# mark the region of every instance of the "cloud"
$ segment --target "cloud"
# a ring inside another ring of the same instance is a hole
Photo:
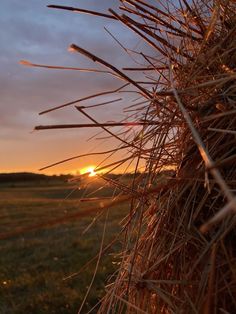
[[[79,45],[119,67],[132,63],[129,58],[104,30],[104,25],[120,40],[129,47],[135,46],[139,40],[130,32],[124,31],[124,27],[118,23],[105,19],[45,8],[47,4],[57,4],[81,7],[105,12],[110,7],[117,7],[117,0],[88,1],[78,2],[77,0],[71,1],[26,0],[22,1],[16,0],[1,0],[0,22],[1,20],[0,39],[1,44],[0,63],[1,70],[0,75],[0,110],[1,136],[4,141],[10,140],[13,146],[11,152],[16,149],[16,156],[23,146],[26,151],[26,141],[30,152],[34,146],[34,136],[28,132],[37,124],[85,122],[89,121],[80,115],[73,107],[39,117],[38,112],[51,107],[95,93],[115,88],[124,83],[107,75],[90,74],[75,72],[28,68],[18,64],[18,60],[25,59],[37,63],[82,67],[100,67],[79,54],[72,54],[67,51],[68,46],[72,43]],[[73,138],[78,133],[84,142],[95,131],[81,130],[79,132],[60,132],[60,139],[54,131],[50,133],[45,132],[38,135],[42,144],[43,140],[49,157],[53,155],[53,149],[48,139],[52,140],[54,146],[61,145],[60,140]],[[101,121],[117,119],[123,105],[127,105],[126,100],[122,102],[89,112]],[[40,152],[31,151],[36,161],[41,158]],[[9,143],[6,150],[10,151]],[[100,102],[101,98],[95,101]]]

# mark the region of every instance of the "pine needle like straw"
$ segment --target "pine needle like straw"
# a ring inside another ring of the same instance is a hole
[[[110,100],[112,101],[103,102],[98,104],[83,106],[75,106],[78,108],[85,109],[98,107],[103,106],[108,104],[112,104],[116,102],[118,102],[122,100],[122,98],[117,98],[119,99]]]
[[[105,222],[104,223],[103,231],[102,236],[100,247],[100,248],[97,261],[94,272],[93,276],[89,285],[87,291],[81,304],[79,309],[78,314],[80,314],[83,308],[88,296],[94,282],[98,269],[99,264],[102,256],[104,242],[106,229],[107,223],[108,213],[107,213]]]
[[[77,159],[85,157],[100,155],[111,154],[109,153],[116,152],[117,150],[117,148],[114,149],[106,151],[99,152],[89,153],[78,155],[61,160],[57,162],[55,162],[47,166],[45,166],[39,169],[39,171],[45,170],[58,165],[63,163],[71,161]],[[121,150],[129,147],[127,146],[122,146],[124,147],[119,147],[119,150]]]
[[[120,91],[124,88],[130,84],[125,84],[120,87],[116,89],[108,91],[106,91],[98,93],[91,95],[66,103],[59,106],[54,107],[43,111],[38,114],[41,115],[42,115],[53,111],[67,107],[75,104],[81,102],[95,98],[112,94],[116,93]]]
[[[63,70],[68,70],[84,72],[89,73],[87,72],[96,73],[102,73],[114,75],[114,73],[108,71],[104,71],[96,69],[84,68],[71,67],[55,66],[51,65],[39,64],[32,63],[28,61],[24,60],[22,60],[18,63],[25,66],[34,67],[50,69]]]
[[[46,7],[50,8],[55,9],[65,10],[80,13],[91,15],[113,19],[113,20],[116,19],[112,16],[108,14],[90,10],[78,8],[66,6],[54,5],[49,5]]]
[[[236,130],[221,129],[215,128],[208,128],[209,131],[219,132],[222,133],[226,133],[236,135]]]
[[[86,124],[87,123],[81,124],[69,124],[51,125],[47,125],[37,126],[36,125],[35,130],[39,130],[58,129],[62,129],[81,128],[92,128],[101,127],[99,128],[106,127],[116,127],[123,126],[128,127],[143,126],[156,125],[159,123],[155,122],[135,122],[129,121],[131,122],[127,122],[123,123],[122,122],[112,123],[102,123],[90,124],[92,123]]]

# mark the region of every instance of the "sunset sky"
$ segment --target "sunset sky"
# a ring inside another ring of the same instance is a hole
[[[102,18],[93,17],[60,10],[53,10],[45,7],[49,4],[67,5],[101,11],[105,12],[109,6],[116,9],[117,1],[109,0],[64,1],[60,0],[51,1],[47,0],[1,0],[0,20],[1,24],[0,34],[1,52],[0,56],[1,122],[0,134],[1,156],[1,166],[0,172],[27,171],[35,172],[41,167],[75,155],[110,149],[117,146],[116,140],[109,141],[87,140],[99,131],[86,129],[64,130],[32,131],[35,125],[66,123],[86,123],[90,121],[82,116],[73,106],[44,115],[38,116],[39,112],[64,103],[99,92],[119,87],[124,83],[115,79],[108,75],[95,74],[72,71],[52,70],[26,67],[19,64],[19,60],[27,60],[36,63],[65,66],[100,68],[79,54],[67,52],[69,45],[73,43],[83,47],[119,67],[133,65],[129,58],[104,29],[104,26],[126,45],[130,48],[138,47],[139,40],[136,36],[122,27],[118,22]],[[102,102],[117,98],[124,97],[123,101],[88,111],[92,115],[100,122],[111,121],[118,121],[122,119],[122,108],[128,104],[124,94],[96,99],[94,102],[88,101],[82,104],[87,105]],[[66,164],[49,169],[46,173],[67,173],[91,165],[96,165],[104,157],[87,157]]]

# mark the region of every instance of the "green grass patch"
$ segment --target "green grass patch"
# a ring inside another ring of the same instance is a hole
[[[46,313],[76,313],[83,299],[94,272],[96,259],[79,274],[65,280],[69,276],[78,272],[82,266],[99,253],[105,218],[103,214],[99,219],[94,221],[91,227],[84,233],[95,217],[90,216],[58,225],[53,227],[40,229],[5,240],[0,240],[0,313],[12,314],[31,313],[37,314]],[[15,228],[24,227],[43,222],[88,208],[97,203],[81,203],[78,198],[88,196],[110,196],[114,192],[109,188],[100,189],[99,185],[77,187],[73,185],[60,185],[55,186],[5,187],[0,190],[0,206],[1,232],[12,232]],[[92,308],[104,294],[106,279],[113,274],[116,268],[115,263],[118,259],[114,256],[120,247],[120,243],[116,243],[103,255],[95,281],[84,308],[84,313]],[[127,205],[122,204],[110,209],[107,221],[104,247],[121,231],[120,220],[127,214]],[[97,312],[96,308],[93,313]]]

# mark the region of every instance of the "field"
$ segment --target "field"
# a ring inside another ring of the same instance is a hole
[[[112,208],[97,219],[94,219],[98,214],[52,226],[43,228],[22,234],[0,241],[0,314],[41,313],[77,313],[92,279],[97,261],[96,257],[87,267],[82,269],[84,265],[97,255],[100,249],[105,221],[106,227],[103,248],[118,234],[121,229],[120,222],[127,212],[127,206],[122,204]],[[98,183],[89,188],[84,185],[80,189],[74,184],[39,184],[35,183],[26,186],[18,184],[6,186],[2,185],[0,191],[0,201],[1,233],[12,232],[17,228],[48,221],[52,219],[83,210],[97,203],[80,202],[80,198],[88,195],[95,196],[108,196],[112,194],[112,189],[107,188],[100,190]],[[116,243],[103,255],[91,290],[85,303],[82,313],[88,313],[104,294],[106,279],[115,271],[118,260],[115,254],[121,244]],[[97,193],[92,193],[93,189],[98,189]],[[90,312],[96,314],[96,308]]]

